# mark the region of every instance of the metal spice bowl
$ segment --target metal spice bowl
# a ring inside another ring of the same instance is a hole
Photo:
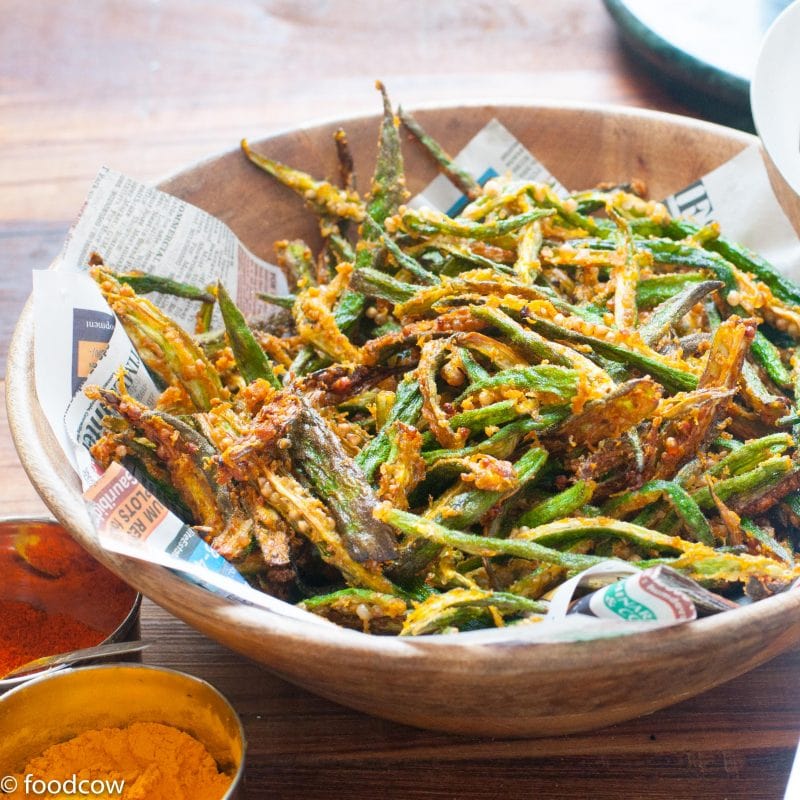
[[[231,783],[221,800],[242,798],[246,743],[244,732],[237,714],[229,703],[213,686],[198,678],[173,670],[137,664],[106,664],[65,670],[36,678],[0,697],[0,775],[20,772],[28,761],[53,745],[72,738],[86,731],[112,727],[125,727],[138,722],[154,722],[172,726],[189,734],[203,744],[216,763],[219,770],[231,778]]]
[[[0,600],[20,601],[46,612],[67,614],[72,618],[105,635],[90,644],[97,644],[139,639],[139,615],[141,595],[110,572],[75,543],[65,528],[49,518],[2,518],[0,522]],[[57,548],[68,555],[53,573],[53,564],[39,563],[44,570],[36,568],[35,550],[30,549],[30,563],[20,554],[26,552],[26,544],[36,542],[51,550]],[[58,668],[48,669],[0,680],[0,694],[37,676]],[[39,655],[56,655],[50,652]]]

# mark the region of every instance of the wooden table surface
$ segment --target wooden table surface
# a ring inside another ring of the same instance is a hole
[[[719,119],[726,112],[709,104],[697,111],[624,52],[601,0],[474,0],[470,3],[297,0],[63,0],[59,1],[0,0],[0,297],[0,363],[4,364],[11,331],[31,286],[30,269],[45,268],[58,249],[97,169],[104,163],[145,181],[155,180],[196,159],[234,146],[243,134],[253,138],[314,119],[378,111],[373,79],[383,78],[394,98],[408,107],[480,99],[553,99],[616,103]],[[423,732],[364,716],[294,688],[203,637],[147,601],[142,614],[143,636],[155,641],[145,660],[194,673],[212,682],[232,701],[242,718],[249,741],[247,783],[250,798],[646,798],[782,798],[800,728],[800,647],[726,685],[651,716],[591,734],[531,740],[478,739]],[[3,411],[0,415],[0,514],[38,514],[46,510],[18,464]]]

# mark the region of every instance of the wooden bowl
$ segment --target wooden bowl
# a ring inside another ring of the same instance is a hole
[[[461,636],[413,640],[374,636],[296,621],[226,601],[185,582],[163,568],[133,561],[100,550],[75,477],[68,468],[38,404],[34,385],[32,312],[30,302],[19,320],[11,346],[7,372],[7,404],[12,433],[24,467],[52,512],[95,556],[148,597],[205,634],[310,691],[362,711],[415,726],[470,734],[538,736],[590,730],[642,715],[697,694],[745,672],[800,641],[800,591],[776,596],[738,610],[666,630],[615,639],[563,644],[476,644]],[[568,188],[582,189],[600,182],[645,178],[655,198],[679,190],[757,140],[743,133],[675,116],[630,109],[541,105],[524,107],[482,106],[419,111],[419,120],[452,152],[457,152],[491,117],[498,117]],[[257,170],[236,150],[195,165],[165,181],[161,187],[225,220],[250,249],[269,260],[275,239],[300,236],[316,242],[316,223],[294,195]],[[276,135],[258,145],[264,152],[321,176],[337,174],[332,136],[338,121]],[[378,121],[375,117],[345,121],[362,187],[367,186],[372,170]],[[405,149],[410,191],[417,192],[435,175],[435,167],[411,142]],[[784,198],[785,207],[795,223],[800,222],[800,204]]]

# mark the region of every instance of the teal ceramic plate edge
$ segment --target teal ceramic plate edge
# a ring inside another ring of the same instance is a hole
[[[723,102],[743,110],[749,110],[749,81],[696,58],[657,34],[640,20],[629,8],[625,0],[602,0],[619,28],[623,38],[633,51],[670,78],[688,85],[693,89],[717,101]]]

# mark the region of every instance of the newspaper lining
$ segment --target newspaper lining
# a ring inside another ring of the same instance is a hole
[[[85,271],[90,253],[97,250],[115,269],[149,272],[202,286],[221,280],[246,314],[253,313],[256,290],[285,295],[288,282],[279,268],[252,255],[222,222],[180,200],[104,167],[95,180],[80,216],[72,229],[54,270],[34,272],[35,380],[40,404],[68,458],[80,476],[101,545],[109,550],[169,567],[188,579],[230,599],[262,607],[267,611],[326,625],[331,623],[251,588],[238,573],[131,473],[118,464],[101,474],[86,449],[100,437],[103,410],[80,391],[86,381],[106,387],[114,385],[122,368],[130,395],[151,406],[159,393],[127,336]],[[720,220],[725,235],[755,250],[793,278],[800,280],[800,253],[797,236],[773,194],[759,149],[754,146],[664,201],[672,214],[692,214],[697,221]],[[664,602],[650,621],[609,619],[568,613],[576,589],[586,577],[603,575],[610,581],[643,574],[632,565],[612,563],[597,565],[554,591],[546,622],[464,634],[472,641],[568,641],[629,634],[686,621],[689,613],[671,613]],[[514,178],[550,183],[559,194],[565,191],[552,174],[497,120],[490,121],[454,159],[484,182],[494,176],[510,172]],[[467,199],[441,175],[410,202],[415,206],[431,205],[454,215],[463,207]],[[194,326],[194,310],[182,299],[158,296],[153,301],[188,330]],[[426,643],[448,637],[425,637]]]

